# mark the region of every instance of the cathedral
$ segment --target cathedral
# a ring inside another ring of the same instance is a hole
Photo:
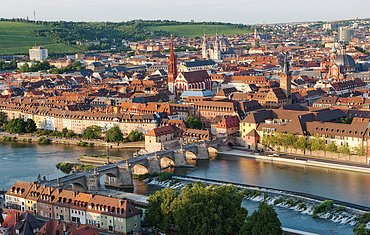
[[[335,47],[335,43],[333,43],[333,47],[331,51],[330,52],[329,59],[328,63],[324,63],[322,67],[326,67],[328,71],[326,77],[327,79],[331,79],[332,80],[337,81],[345,79],[347,73],[354,72],[356,71],[356,65],[354,59],[350,56],[346,54],[346,46],[342,45],[340,50],[338,53],[336,48]]]
[[[234,58],[236,57],[235,53],[230,46],[230,44],[226,37],[223,36],[219,37],[216,32],[216,34],[215,39],[213,43],[212,42],[208,42],[206,37],[204,33],[202,48],[202,58],[205,59],[210,59],[216,61],[216,62],[221,61],[226,58]]]

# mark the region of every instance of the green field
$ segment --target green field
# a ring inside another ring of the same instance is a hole
[[[49,53],[70,53],[78,51],[80,49],[60,43],[54,42],[51,38],[41,37],[35,35],[34,30],[42,28],[44,26],[37,25],[32,23],[22,22],[12,22],[0,21],[0,55],[9,54],[28,54],[28,49],[35,45],[39,45],[43,46],[49,50]]]
[[[227,25],[209,25],[203,24],[205,25],[199,24],[184,24],[182,25],[167,25],[151,26],[147,26],[148,29],[154,31],[163,31],[171,33],[178,36],[195,37],[201,37],[205,34],[203,33],[205,32],[207,36],[212,36],[216,34],[217,31],[219,35],[220,34],[229,35],[240,34],[244,34],[250,32],[248,29],[242,29],[235,26]]]

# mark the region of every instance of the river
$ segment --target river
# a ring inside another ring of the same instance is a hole
[[[54,167],[58,162],[65,161],[76,161],[78,157],[84,154],[107,154],[126,157],[130,157],[135,152],[127,150],[124,151],[99,149],[74,146],[54,145],[50,145],[44,146],[32,144],[10,143],[4,143],[0,142],[0,190],[4,189],[7,190],[15,181],[36,181],[39,174],[48,178],[53,179],[65,175],[64,173]]]
[[[370,175],[360,173],[313,167],[304,167],[293,165],[271,163],[227,155],[219,155],[214,159],[210,160],[194,162],[196,167],[192,169],[175,169],[176,174],[199,177],[216,180],[221,180],[238,183],[282,189],[313,194],[366,206],[370,206]],[[72,146],[54,145],[42,146],[31,144],[20,144],[0,143],[0,189],[8,189],[16,180],[35,181],[39,174],[52,179],[65,174],[55,168],[56,163],[63,161],[75,161],[81,154],[108,154],[114,156],[131,157],[134,151],[104,150]],[[283,226],[323,234],[351,234],[351,226],[337,224],[323,220],[315,220],[307,215],[302,215],[297,212],[282,208],[276,208]],[[135,180],[136,187],[134,192],[148,195],[159,188]],[[254,202],[244,201],[243,205],[251,212],[258,204]]]

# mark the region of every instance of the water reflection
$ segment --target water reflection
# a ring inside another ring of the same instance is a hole
[[[368,174],[313,167],[309,167],[267,162],[250,159],[224,155],[218,155],[215,160],[205,161],[198,161],[195,168],[187,171],[181,170],[176,170],[176,174],[207,178],[215,180],[219,179],[237,183],[247,184],[288,190],[307,193],[349,202],[366,206],[370,206],[370,175]]]

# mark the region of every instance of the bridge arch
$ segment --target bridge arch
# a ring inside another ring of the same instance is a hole
[[[100,172],[99,175],[99,181],[101,185],[105,185],[105,187],[115,185],[119,180],[117,173],[115,173],[111,171],[106,171],[108,172]]]
[[[197,151],[192,149],[189,149],[185,150],[185,153],[186,159],[196,159],[197,157]]]
[[[65,189],[69,189],[77,191],[86,191],[88,190],[87,185],[80,182],[73,182],[66,184],[61,188]]]
[[[135,175],[142,175],[147,174],[149,173],[149,169],[145,166],[141,164],[136,164],[131,167],[131,172]]]
[[[173,159],[167,156],[162,156],[164,157],[161,157],[160,161],[160,165],[161,169],[169,168],[175,166],[175,163]]]
[[[218,151],[217,147],[213,146],[209,146],[208,148],[208,152],[211,153],[218,153]]]

